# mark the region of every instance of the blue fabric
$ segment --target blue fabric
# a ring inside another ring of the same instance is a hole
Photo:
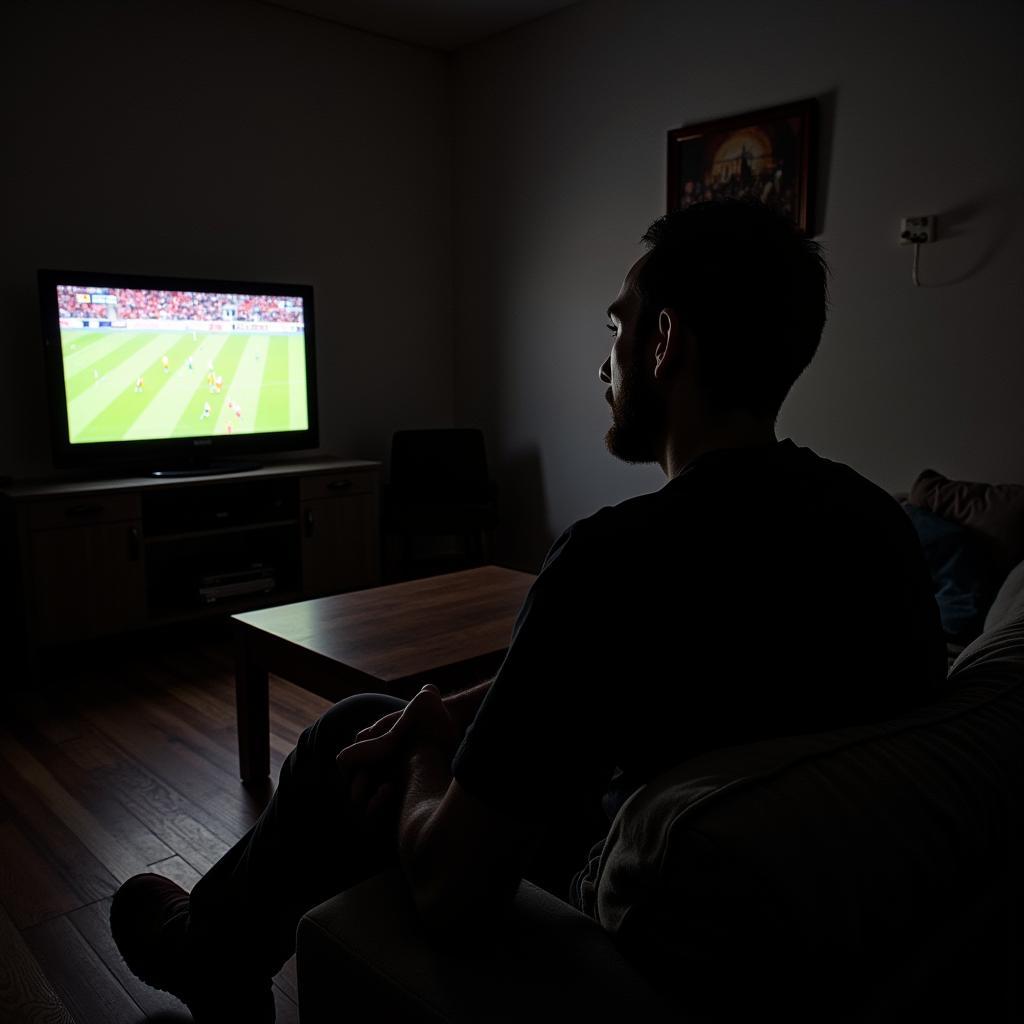
[[[935,595],[939,608],[943,629],[947,637],[962,643],[970,641],[981,633],[991,594],[991,570],[984,552],[969,529],[927,510],[904,502],[903,507],[910,518],[920,539],[935,586]]]

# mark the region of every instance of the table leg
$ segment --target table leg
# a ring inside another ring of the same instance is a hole
[[[235,638],[236,699],[239,751],[240,775],[244,783],[264,781],[269,775],[269,697],[267,668],[256,655],[243,629],[236,629]]]

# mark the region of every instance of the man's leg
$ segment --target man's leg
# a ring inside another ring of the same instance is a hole
[[[235,985],[269,991],[269,981],[293,952],[297,922],[306,910],[398,860],[395,829],[386,818],[372,827],[350,805],[348,784],[334,760],[338,751],[352,742],[358,731],[406,704],[403,700],[385,695],[363,694],[339,702],[305,731],[282,767],[276,792],[252,829],[229,850],[194,887],[190,898],[166,888],[154,890],[150,875],[127,881],[115,897],[111,913],[112,932],[129,966],[146,981],[179,994],[183,991],[205,990],[213,980],[178,977],[208,964],[210,975],[221,987]],[[180,962],[165,964],[167,975],[156,973],[160,956]]]
[[[358,731],[405,705],[406,701],[380,694],[360,694],[336,704],[304,732],[282,767],[276,792],[254,826],[194,887],[191,897],[191,927],[199,934],[234,935],[263,973],[273,976],[293,953],[298,921],[307,910],[398,860],[394,830],[378,826],[370,832],[350,807],[348,782],[335,762],[336,753],[351,743]]]

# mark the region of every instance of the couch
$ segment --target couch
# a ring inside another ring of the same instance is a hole
[[[350,1022],[504,1022],[565,1015],[588,1021],[723,1021],[765,1019],[854,1022],[937,1020],[1007,1021],[1024,1019],[1017,977],[1024,967],[1020,921],[1024,809],[1024,566],[1022,561],[1006,576],[985,617],[983,631],[956,656],[945,689],[932,703],[889,721],[813,735],[790,736],[704,754],[686,761],[640,789],[625,803],[581,874],[581,912],[525,880],[499,927],[457,946],[439,946],[422,933],[399,872],[385,872],[311,910],[300,922],[296,941],[300,1008],[303,1024]]]

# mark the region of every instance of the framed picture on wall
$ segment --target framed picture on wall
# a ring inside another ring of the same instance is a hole
[[[669,212],[709,199],[734,198],[759,200],[789,217],[808,235],[814,234],[813,209],[817,123],[817,102],[810,99],[708,122],[686,125],[668,133],[668,179],[667,202]]]

